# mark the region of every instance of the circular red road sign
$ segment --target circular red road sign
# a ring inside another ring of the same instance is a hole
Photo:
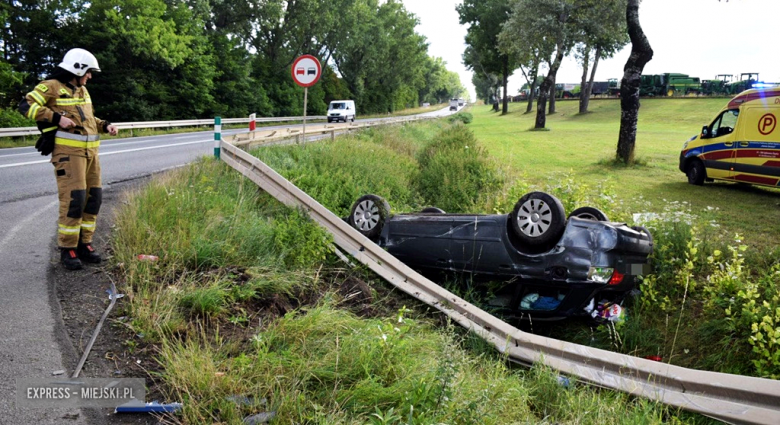
[[[758,125],[758,131],[763,135],[767,135],[773,132],[777,124],[777,118],[772,113],[768,113],[760,118]]]
[[[311,55],[302,55],[294,61],[291,69],[291,73],[294,81],[301,87],[309,87],[315,84],[319,79],[321,75],[321,66],[318,59]]]

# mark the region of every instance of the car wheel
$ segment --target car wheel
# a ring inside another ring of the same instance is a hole
[[[354,203],[351,209],[349,220],[349,224],[365,236],[371,239],[376,238],[380,233],[386,221],[390,214],[390,206],[384,199],[375,195],[369,194],[361,197]]]
[[[582,207],[574,210],[568,217],[576,217],[596,221],[609,221],[609,220],[605,213],[598,209],[593,207]]]
[[[525,195],[517,202],[511,215],[512,227],[520,241],[531,246],[544,246],[556,241],[560,238],[565,228],[565,212],[560,201],[553,196],[543,192],[532,192]]]
[[[446,212],[445,211],[437,207],[426,207],[420,212],[423,213],[434,213],[443,214]]]
[[[695,185],[703,185],[704,181],[706,177],[706,171],[703,164],[700,160],[696,159],[691,161],[688,165],[686,171],[687,178],[689,183]]]

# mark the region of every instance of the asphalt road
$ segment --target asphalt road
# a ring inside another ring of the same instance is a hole
[[[65,371],[59,378],[70,376],[78,358],[74,359],[72,345],[63,331],[60,307],[51,277],[52,267],[60,267],[56,244],[56,224],[58,205],[55,179],[50,157],[42,157],[33,147],[0,149],[0,424],[82,424],[95,422],[76,409],[17,409],[16,404],[17,379],[36,378],[54,378],[53,371]],[[184,165],[203,155],[213,155],[213,132],[203,132],[101,141],[100,158],[104,191],[110,191],[113,184],[145,176]],[[447,109],[424,115],[441,116],[451,114]],[[225,135],[247,130],[227,130]],[[107,229],[98,229],[99,234]]]

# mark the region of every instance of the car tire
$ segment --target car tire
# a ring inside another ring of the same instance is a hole
[[[445,211],[437,207],[426,207],[420,212],[423,213],[430,213],[445,214]]]
[[[327,121],[329,123],[333,122],[332,121],[332,119],[328,118]]]
[[[571,212],[568,217],[576,217],[596,221],[609,221],[609,220],[605,213],[598,209],[593,207],[580,207]]]
[[[532,192],[525,195],[518,200],[511,215],[511,221],[513,230],[520,241],[530,246],[547,246],[559,240],[565,228],[565,221],[566,217],[564,209],[560,201],[552,195],[542,192]]]
[[[686,173],[688,180],[689,184],[695,185],[702,186],[706,178],[706,172],[705,168],[703,164],[700,160],[696,159],[691,161],[690,161],[686,168]]]
[[[361,197],[356,201],[351,208],[348,222],[354,228],[369,239],[374,239],[378,237],[382,230],[387,219],[390,215],[390,206],[384,199],[376,195],[370,194]]]

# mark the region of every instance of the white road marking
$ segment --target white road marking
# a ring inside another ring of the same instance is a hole
[[[50,208],[54,206],[59,203],[59,200],[57,199],[24,219],[11,229],[8,232],[2,240],[0,240],[0,251],[7,247],[10,247],[8,243],[15,237],[16,233],[24,227],[35,220],[40,215]]]

